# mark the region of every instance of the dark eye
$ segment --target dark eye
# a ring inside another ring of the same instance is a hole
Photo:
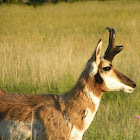
[[[109,66],[105,67],[102,69],[105,71],[110,71],[111,69],[111,67]]]

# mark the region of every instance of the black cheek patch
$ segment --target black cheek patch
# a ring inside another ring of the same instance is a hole
[[[96,81],[100,84],[104,83],[103,82],[103,80],[99,73],[99,70],[98,72],[94,77]]]

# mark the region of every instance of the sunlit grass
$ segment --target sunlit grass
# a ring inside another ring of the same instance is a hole
[[[140,121],[136,120],[136,116],[140,114],[140,90],[139,86],[140,82],[140,43],[139,39],[140,35],[140,2],[79,2],[71,4],[63,3],[55,5],[46,5],[35,8],[26,6],[8,5],[2,5],[0,8],[0,61],[1,59],[0,68],[0,88],[10,92],[27,93],[53,93],[57,94],[62,93],[70,89],[75,84],[87,61],[91,55],[99,39],[102,38],[103,42],[103,53],[108,45],[108,31],[104,29],[108,26],[113,27],[116,31],[116,45],[124,45],[124,50],[116,56],[113,63],[114,67],[132,79],[137,83],[137,90],[131,94],[115,92],[109,93],[104,93],[99,110],[92,124],[86,133],[84,139],[110,140],[115,139],[119,140],[122,139],[131,140],[140,138]]]

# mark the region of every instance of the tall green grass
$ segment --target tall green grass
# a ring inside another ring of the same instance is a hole
[[[62,93],[70,89],[75,84],[87,61],[90,57],[99,39],[102,38],[103,42],[103,54],[108,44],[108,31],[104,29],[108,26],[113,27],[116,31],[116,45],[124,44],[124,50],[116,56],[113,63],[114,67],[135,81],[137,85],[136,91],[131,94],[116,92],[104,93],[99,110],[96,115],[92,124],[84,136],[84,140],[89,140],[93,139],[98,140],[135,140],[140,139],[140,120],[136,120],[136,116],[140,114],[140,86],[140,43],[139,39],[140,35],[140,2],[136,1],[130,2],[120,1],[118,2],[79,2],[71,4],[63,3],[55,5],[50,4],[35,8],[21,5],[22,6],[12,5],[2,5],[0,8],[0,82],[0,88],[10,92],[38,94],[41,93],[52,93],[57,94]]]

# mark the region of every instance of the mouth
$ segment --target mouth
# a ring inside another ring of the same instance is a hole
[[[122,90],[126,93],[131,93],[136,89],[134,88],[130,88],[132,89],[128,88],[130,89],[124,89]]]

